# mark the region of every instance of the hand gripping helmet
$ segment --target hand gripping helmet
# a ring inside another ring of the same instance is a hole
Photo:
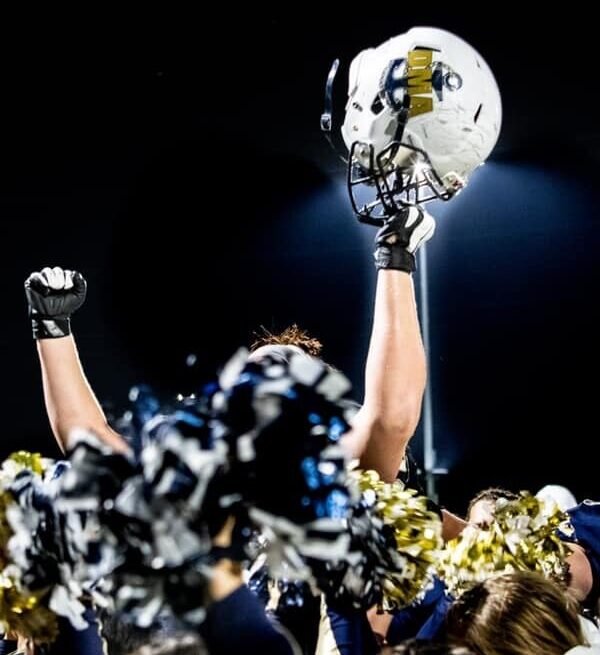
[[[436,199],[448,200],[464,187],[470,174],[489,156],[498,138],[502,114],[500,93],[490,68],[473,47],[452,33],[436,28],[416,27],[383,43],[377,48],[364,50],[355,57],[350,67],[348,97],[342,134],[349,151],[348,185],[354,210],[362,221],[378,224],[404,206]]]

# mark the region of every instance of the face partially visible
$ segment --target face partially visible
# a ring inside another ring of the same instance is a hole
[[[259,347],[248,356],[248,362],[257,362],[267,356],[271,357],[276,360],[284,362],[288,362],[293,355],[298,354],[308,357],[307,353],[297,346],[291,345],[267,345]]]
[[[495,503],[490,500],[480,500],[473,504],[467,517],[467,521],[471,524],[480,527],[486,527],[493,521],[494,515]]]

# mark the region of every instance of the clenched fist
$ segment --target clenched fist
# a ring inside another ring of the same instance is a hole
[[[85,301],[87,285],[85,279],[79,272],[63,269],[59,267],[52,268],[46,267],[42,271],[32,273],[25,282],[25,292],[29,308],[29,314],[32,321],[33,335],[35,339],[57,338],[66,336],[70,334],[70,317]]]

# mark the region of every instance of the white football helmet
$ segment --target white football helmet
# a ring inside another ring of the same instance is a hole
[[[379,224],[403,206],[423,203],[437,198],[448,200],[464,187],[470,174],[489,156],[499,136],[502,110],[500,92],[490,68],[476,50],[456,35],[441,29],[426,27],[415,27],[373,49],[364,50],[355,57],[350,67],[348,97],[342,135],[350,153],[348,181],[353,207],[361,220]]]

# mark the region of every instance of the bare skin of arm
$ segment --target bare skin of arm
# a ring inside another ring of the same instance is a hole
[[[84,375],[73,336],[69,335],[63,338],[38,340],[37,347],[42,373],[45,403],[51,427],[60,447],[64,451],[68,446],[69,435],[75,427],[91,431],[99,438],[118,452],[126,452],[128,448],[122,438],[108,424],[104,413]]]
[[[355,418],[352,431],[347,435],[345,442],[353,457],[360,457],[361,468],[375,469],[386,482],[395,480],[406,449],[407,443],[413,435],[419,420],[426,379],[426,363],[418,319],[413,282],[409,273],[393,270],[379,270],[378,274],[373,326],[365,374],[365,402]]]
[[[233,592],[238,588],[244,584],[240,565],[228,559],[221,559],[212,566],[210,581],[209,592],[213,601],[221,600]],[[214,545],[223,548],[230,547],[235,521],[233,517],[229,517],[221,530],[213,540]]]
[[[445,542],[458,537],[463,530],[468,524],[465,520],[454,514],[444,509],[441,510],[442,516],[442,537]]]

